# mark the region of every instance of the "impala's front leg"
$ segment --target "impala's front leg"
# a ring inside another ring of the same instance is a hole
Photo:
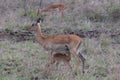
[[[81,62],[77,53],[77,50],[75,48],[71,50],[72,54],[74,57],[77,65],[75,67],[75,72],[74,72],[76,76],[77,74],[77,70],[79,69],[80,65]]]
[[[48,51],[48,62],[45,66],[45,72],[49,72],[50,69],[48,69],[52,66],[51,65],[56,61],[53,59],[52,52],[51,50],[49,53]]]

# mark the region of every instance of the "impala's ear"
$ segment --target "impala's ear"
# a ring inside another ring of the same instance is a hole
[[[42,19],[41,17],[37,19],[37,23],[39,23],[43,22],[43,17]]]
[[[38,25],[33,23],[32,26],[33,27]]]

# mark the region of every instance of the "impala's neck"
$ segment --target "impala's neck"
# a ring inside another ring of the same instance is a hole
[[[40,41],[41,45],[44,41],[44,36],[42,34],[40,23],[38,23],[38,28],[36,36],[38,41]]]

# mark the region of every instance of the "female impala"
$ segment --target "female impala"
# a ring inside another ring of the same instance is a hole
[[[52,4],[54,5],[50,5],[49,7],[42,9],[38,9],[37,15],[42,12],[50,12],[57,9],[61,12],[62,17],[64,17],[64,14],[65,4]]]
[[[68,35],[70,34],[66,35],[56,35],[48,36],[44,36],[41,31],[41,27],[40,24],[41,26],[41,21],[43,21],[42,17],[41,19],[40,17],[37,21],[37,25],[34,24],[33,26],[35,26],[30,29],[32,30],[36,30],[36,37],[38,41],[43,47],[46,51],[47,50],[50,54],[50,58],[52,58],[54,54],[59,53],[63,55],[69,55],[69,52],[67,51],[70,51],[70,54],[73,55],[73,58],[74,56],[77,62],[76,70],[77,70],[79,66],[81,61],[82,61],[83,65],[82,73],[83,72],[84,74],[84,63],[85,59],[81,54],[79,51],[80,44],[82,43],[82,40],[79,36],[75,35]],[[48,63],[48,64],[52,64],[50,63],[52,62]]]

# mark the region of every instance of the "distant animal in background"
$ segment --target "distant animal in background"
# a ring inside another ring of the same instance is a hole
[[[66,5],[64,4],[54,4],[47,7],[48,8],[39,9],[38,8],[37,15],[43,12],[50,12],[54,10],[57,10],[57,8],[60,12],[62,17],[64,17],[64,11],[66,7]]]

